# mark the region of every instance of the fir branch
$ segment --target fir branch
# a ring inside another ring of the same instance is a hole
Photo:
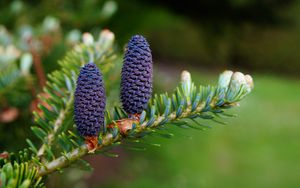
[[[23,164],[26,160],[36,171],[36,179],[40,180],[41,177],[62,169],[66,167],[90,153],[87,145],[74,129],[73,112],[74,93],[76,82],[76,78],[82,65],[90,61],[94,61],[98,65],[100,65],[106,78],[108,71],[111,71],[112,63],[109,55],[111,51],[114,37],[112,33],[108,31],[103,31],[100,35],[99,39],[96,43],[90,34],[85,34],[83,39],[84,45],[76,46],[74,51],[68,54],[64,60],[60,62],[62,69],[54,72],[49,75],[49,81],[43,91],[50,97],[43,98],[42,102],[49,105],[48,107],[41,105],[39,107],[42,113],[35,113],[35,120],[38,126],[33,126],[32,129],[36,136],[40,138],[42,142],[42,146],[38,149],[30,140],[26,140],[30,146],[31,153],[26,149],[19,153],[19,159],[18,163]],[[225,110],[238,104],[253,88],[253,82],[251,77],[238,72],[226,71],[220,75],[218,86],[202,86],[196,87],[192,81],[189,73],[185,71],[182,75],[182,81],[172,94],[163,93],[159,95],[155,94],[153,98],[149,101],[148,106],[141,114],[128,117],[125,111],[118,107],[114,108],[111,113],[107,111],[105,121],[108,126],[100,135],[96,153],[103,153],[112,146],[120,144],[131,139],[138,140],[145,135],[158,132],[161,127],[176,126],[185,126],[195,128],[192,123],[201,125],[195,120],[198,118],[207,119],[211,119],[218,122],[215,118],[223,114]],[[11,160],[5,160],[4,166],[10,164]],[[189,119],[193,121],[185,121]]]
[[[189,75],[187,80],[183,79],[180,87],[176,89],[175,95],[179,95],[186,96],[189,102],[186,101],[187,106],[182,108],[182,110],[179,114],[180,107],[176,109],[171,113],[166,112],[167,106],[166,104],[165,112],[160,115],[158,110],[153,113],[153,107],[150,107],[142,116],[146,116],[147,112],[150,116],[144,123],[141,116],[140,120],[124,118],[124,115],[119,115],[120,119],[110,120],[107,117],[107,121],[111,121],[110,126],[108,124],[109,132],[100,136],[99,140],[100,143],[97,149],[98,152],[109,146],[113,145],[115,143],[120,143],[128,138],[140,138],[140,133],[149,132],[153,132],[158,127],[167,123],[171,124],[186,118],[191,118],[200,117],[208,112],[208,111],[214,113],[215,110],[226,109],[229,107],[236,106],[238,101],[240,101],[248,92],[249,85],[242,83],[233,83],[241,89],[234,88],[234,92],[238,91],[238,93],[232,93],[233,85],[228,83],[225,88],[220,88],[218,87],[214,89],[210,87],[203,88],[202,91],[209,91],[207,96],[200,102],[196,97],[193,101],[192,97],[195,88],[190,78],[190,75]],[[73,162],[90,153],[86,144],[83,144],[75,149],[54,160],[44,164],[39,168],[38,173],[40,177],[68,166]],[[226,101],[226,95],[220,95],[224,90],[228,90],[228,95],[236,97],[231,98],[231,102]],[[158,100],[154,98],[151,102],[157,104]],[[166,99],[168,95],[162,95],[168,102],[170,98]],[[195,101],[199,102],[194,110]],[[121,109],[116,108],[115,113],[117,113]],[[220,100],[223,100],[227,102],[220,103]],[[231,84],[237,80],[231,80]],[[187,75],[183,75],[184,79]],[[157,115],[153,121],[155,114]],[[188,74],[190,74],[185,72],[184,74]],[[213,96],[209,94],[213,93]]]

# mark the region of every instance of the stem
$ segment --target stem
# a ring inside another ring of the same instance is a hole
[[[48,163],[44,166],[41,167],[38,171],[38,176],[43,176],[55,171],[66,166],[76,160],[80,158],[86,154],[88,150],[86,145],[82,145],[74,150]]]
[[[66,167],[73,162],[88,154],[88,146],[85,144],[84,144],[79,147],[54,160],[47,163],[41,166],[38,170],[38,175],[39,177],[42,176],[49,174],[58,170],[62,168]],[[121,140],[121,136],[119,135],[117,135],[114,139],[111,133],[104,135],[102,142],[103,143],[98,146],[98,150],[102,149],[104,147],[112,144],[113,143],[119,141],[117,140]]]

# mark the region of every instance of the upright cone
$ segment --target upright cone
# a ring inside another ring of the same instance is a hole
[[[89,149],[94,150],[97,146],[97,141],[99,132],[105,130],[104,123],[104,117],[106,101],[105,90],[103,82],[101,73],[97,67],[94,63],[87,63],[81,70],[77,82],[75,94],[74,114],[78,132],[85,138],[88,145],[89,145]]]
[[[140,35],[136,35],[131,38],[128,44],[126,49],[122,71],[121,80],[121,100],[123,108],[130,116],[133,115],[140,114],[145,108],[151,96],[152,92],[153,66],[151,51],[148,43],[144,37]]]

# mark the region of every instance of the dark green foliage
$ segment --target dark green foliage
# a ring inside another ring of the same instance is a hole
[[[196,1],[190,0],[185,1],[183,6],[182,1],[176,1],[168,0],[164,1],[154,0],[153,2],[166,6],[175,12],[186,15],[196,22],[212,22],[215,24],[221,24],[225,22],[231,22],[235,24],[239,24],[245,22],[250,22],[256,24],[275,24],[282,23],[284,20],[278,11],[287,7],[295,2],[295,0],[285,0],[287,1],[277,0],[270,1],[264,0],[242,0],[244,1],[236,0],[200,0]]]

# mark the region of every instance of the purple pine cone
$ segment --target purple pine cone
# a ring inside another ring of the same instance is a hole
[[[105,90],[103,82],[101,73],[97,67],[94,63],[87,63],[81,70],[79,76],[77,80],[77,85],[75,93],[75,101],[74,106],[75,122],[77,126],[78,131],[81,135],[85,137],[90,136],[98,136],[100,129],[103,130],[105,129],[104,124],[104,117],[106,101]]]
[[[136,35],[131,38],[128,44],[126,49],[122,71],[121,80],[121,100],[123,108],[127,113],[131,115],[136,114],[140,114],[145,108],[151,96],[152,92],[153,64],[152,59],[151,51],[148,43],[144,37],[140,35]]]

